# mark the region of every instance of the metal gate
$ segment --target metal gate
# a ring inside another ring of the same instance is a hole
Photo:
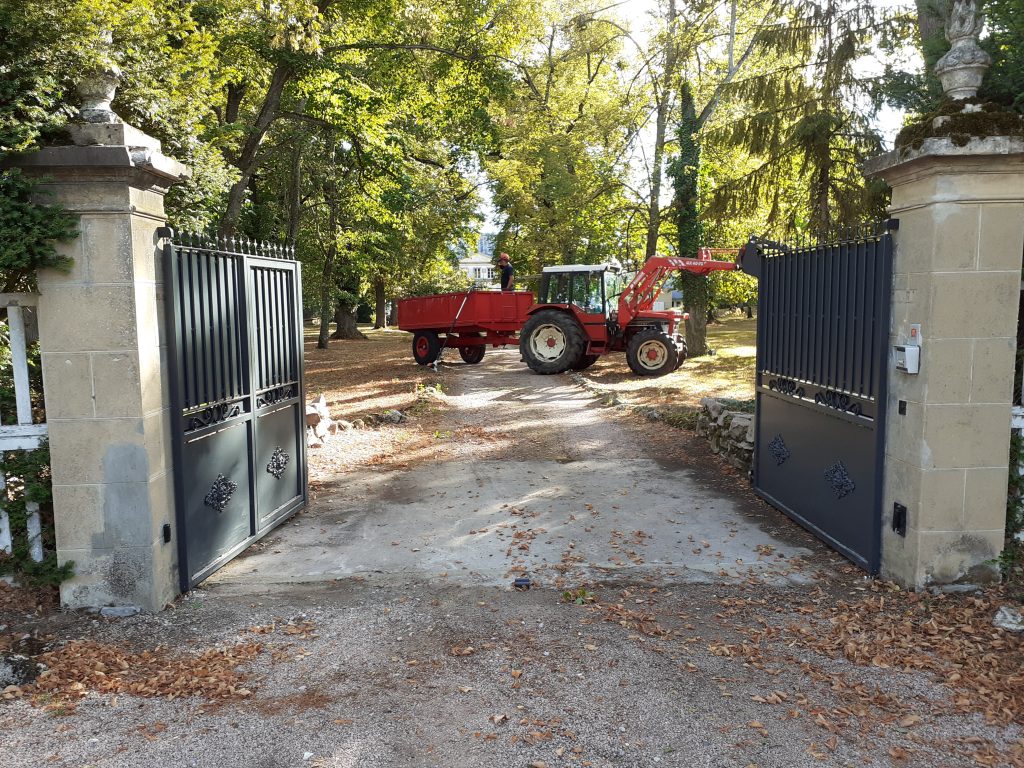
[[[833,243],[786,246],[772,244],[762,248],[760,257],[743,269],[759,273],[756,396],[756,441],[752,481],[758,494],[873,574],[879,568],[890,297],[892,265],[892,235],[895,219],[883,225],[855,232]]]
[[[178,236],[165,227],[164,269],[172,404],[172,433],[181,591],[192,588],[306,503],[308,493],[305,450],[300,267],[290,248],[264,243],[186,234]]]

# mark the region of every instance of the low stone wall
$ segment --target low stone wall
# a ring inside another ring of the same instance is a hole
[[[723,456],[729,463],[738,468],[749,472],[755,444],[754,414],[736,410],[731,410],[718,400],[711,398],[702,398],[700,402],[702,407],[697,416],[697,432],[708,439],[714,452]]]

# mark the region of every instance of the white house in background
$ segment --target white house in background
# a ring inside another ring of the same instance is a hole
[[[491,233],[482,233],[478,237],[475,251],[470,253],[459,261],[459,267],[477,286],[484,287],[492,286],[496,282],[497,276],[493,259],[494,255],[495,235]]]

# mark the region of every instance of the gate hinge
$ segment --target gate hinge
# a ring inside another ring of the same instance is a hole
[[[174,228],[167,226],[162,226],[157,229],[156,232],[157,237],[161,239],[173,239],[175,234]]]
[[[892,232],[893,231],[897,231],[899,228],[899,218],[890,218],[885,221],[885,225],[886,231]]]

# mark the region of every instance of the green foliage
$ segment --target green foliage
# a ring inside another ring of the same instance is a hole
[[[910,147],[919,148],[925,139],[932,137],[949,137],[956,146],[965,146],[972,137],[995,136],[1024,136],[1024,117],[1019,113],[992,102],[985,102],[980,99],[957,101],[946,100],[935,110],[916,119],[899,133],[894,144],[898,148]],[[981,108],[975,112],[963,112],[965,104],[975,104]],[[935,122],[937,118],[943,118],[937,128]]]
[[[578,605],[583,605],[593,603],[597,601],[597,595],[584,587],[580,587],[575,590],[565,590],[562,594],[562,602]]]
[[[742,307],[756,302],[758,283],[756,278],[739,271],[718,271],[711,273],[708,277],[708,285],[711,305],[711,309],[720,309]]]
[[[0,452],[0,473],[6,477],[6,488],[0,492],[0,506],[8,513],[14,541],[11,555],[0,555],[0,574],[14,574],[21,583],[32,585],[56,585],[71,575],[73,564],[58,566],[53,551],[53,516],[48,449],[45,445],[36,450]],[[29,501],[39,504],[42,527],[44,558],[42,562],[37,563],[31,559],[26,532],[27,512],[26,505]],[[42,379],[38,345],[31,345],[28,352],[30,399],[34,411],[41,412],[43,407]],[[0,376],[0,423],[17,423],[16,399],[12,376]],[[0,371],[9,371],[13,362],[8,323],[2,323],[0,327]]]
[[[644,93],[629,86],[621,31],[614,25],[594,21],[601,4],[585,1],[546,5],[529,34],[520,39],[511,58],[514,77],[506,97],[490,103],[500,150],[483,157],[483,169],[493,181],[494,202],[503,219],[496,250],[509,252],[520,276],[539,272],[542,266],[563,263],[601,263],[614,256],[627,263],[634,262],[643,228],[634,220],[640,205],[630,191],[628,156],[643,121]]]
[[[685,82],[681,89],[681,106],[677,129],[678,152],[670,164],[668,170],[674,189],[672,208],[676,225],[677,245],[677,255],[687,258],[697,258],[699,249],[704,243],[704,233],[699,213],[701,150],[698,136],[700,129],[696,114],[693,94],[689,84]]]
[[[828,233],[834,227],[880,217],[884,213],[885,185],[865,182],[859,166],[868,157],[882,152],[881,139],[871,122],[876,104],[871,97],[878,85],[877,79],[862,77],[854,65],[882,40],[907,40],[914,20],[904,10],[876,8],[864,2],[810,2],[803,0],[787,6],[792,22],[759,27],[752,34],[752,54],[742,74],[721,91],[722,103],[715,121],[705,127],[705,143],[732,148],[734,171],[716,179],[709,189],[705,217],[718,222],[760,210],[761,230],[784,236],[798,232]]]
[[[0,170],[0,276],[0,292],[28,291],[34,289],[36,269],[51,268],[67,271],[72,260],[56,252],[53,242],[70,240],[77,236],[74,218],[58,206],[38,203],[39,190],[38,181],[27,178],[17,169]]]
[[[1011,431],[1009,463],[1009,474],[1007,496],[1006,532],[1007,538],[1013,538],[1024,529],[1024,477],[1020,473],[1020,468],[1024,462],[1024,438],[1019,431]]]
[[[1011,107],[1019,112],[1024,112],[1024,0],[986,0],[984,7],[989,34],[982,44],[993,58],[993,64],[987,74],[979,95],[983,97]]]
[[[6,478],[7,486],[0,500],[9,517],[13,538],[12,554],[0,556],[0,575],[12,574],[21,582],[31,586],[56,586],[73,574],[74,562],[58,565],[52,539],[52,495],[49,468],[49,449],[44,446],[34,451],[12,451],[0,453],[0,471]],[[38,563],[32,560],[27,535],[28,502],[34,502],[40,506],[44,552],[44,559]]]
[[[42,132],[57,129],[66,119],[68,110],[60,101],[67,83],[62,77],[73,65],[80,65],[87,55],[86,46],[78,45],[65,48],[57,43],[66,35],[75,40],[74,24],[83,20],[72,10],[63,13],[55,3],[42,0],[38,3],[0,3],[0,135],[0,158],[34,148]],[[71,261],[55,253],[53,242],[71,239],[77,235],[71,219],[56,206],[39,203],[39,181],[27,178],[17,169],[0,170],[0,292],[28,291],[34,289],[36,268],[68,269]]]

